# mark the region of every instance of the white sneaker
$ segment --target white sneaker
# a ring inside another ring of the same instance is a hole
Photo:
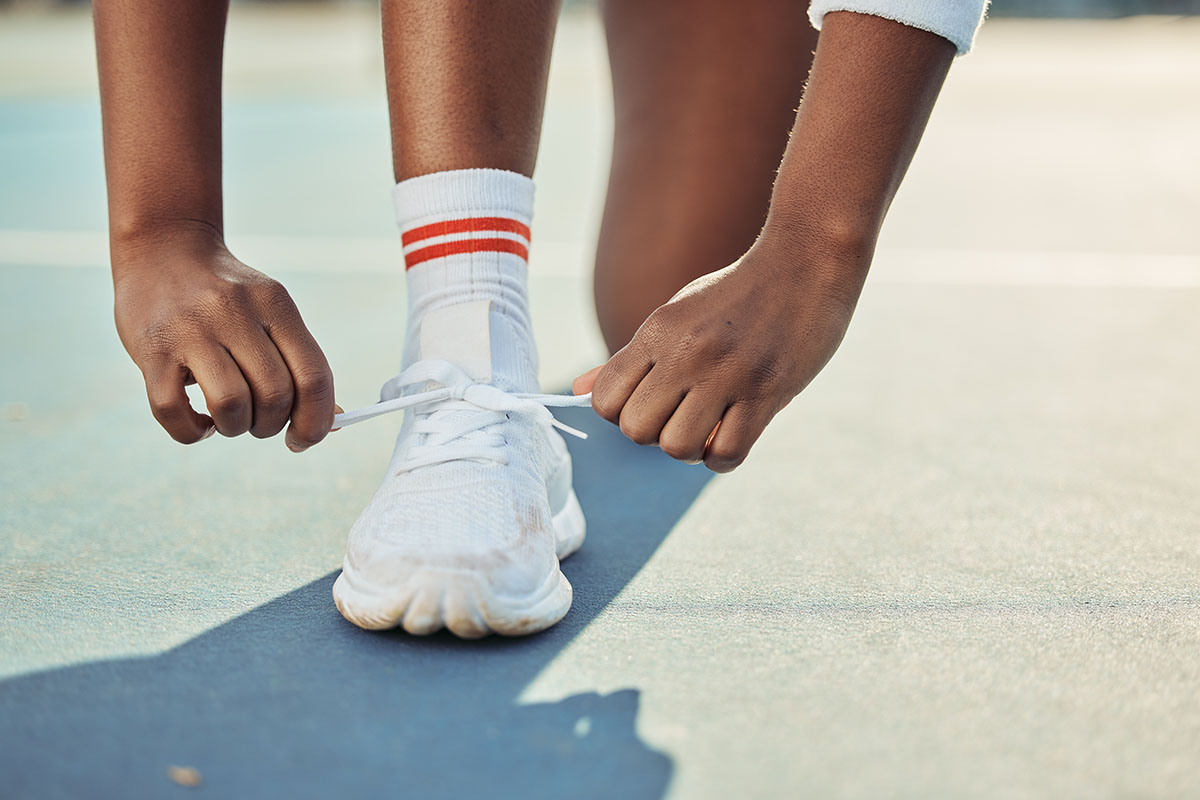
[[[458,342],[455,361],[423,357],[384,385],[380,404],[338,417],[339,427],[397,409],[408,409],[386,477],[349,534],[343,570],[333,586],[334,601],[345,618],[366,629],[401,627],[413,634],[429,634],[443,627],[464,638],[476,638],[492,632],[508,635],[530,634],[553,625],[569,611],[572,589],[558,563],[579,548],[585,536],[585,521],[571,485],[571,459],[557,428],[584,436],[554,419],[546,406],[584,406],[590,398],[510,392],[482,380],[479,364],[490,365],[487,301],[483,302],[481,324],[478,309],[448,311],[457,326],[476,326]],[[435,319],[422,326],[448,322]]]

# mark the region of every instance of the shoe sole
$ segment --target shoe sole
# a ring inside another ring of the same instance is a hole
[[[347,559],[333,587],[333,598],[338,609],[347,620],[366,630],[384,630],[399,627],[412,634],[427,635],[444,627],[461,638],[479,638],[492,633],[508,636],[532,634],[550,627],[565,616],[572,603],[572,588],[557,564],[537,589],[524,596],[515,597],[493,593],[484,575],[464,570],[429,570],[413,576],[401,586],[382,586],[363,580]],[[558,560],[566,558],[581,547],[586,534],[585,519],[572,489],[562,507],[553,517]]]

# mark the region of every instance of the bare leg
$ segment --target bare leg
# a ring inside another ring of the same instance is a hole
[[[608,194],[596,259],[595,296],[601,328],[611,352],[623,346],[649,314],[691,280],[732,263],[751,246],[765,219],[773,183],[808,73],[817,35],[805,19],[805,4],[791,0],[765,0],[747,5],[726,0],[606,0],[603,13],[607,30],[615,99],[615,138]]]
[[[510,0],[501,4],[460,0],[432,3],[421,0],[384,0],[382,7],[386,73],[393,147],[393,163],[396,181],[432,172],[480,167],[502,169],[531,175],[537,155],[550,56],[559,4],[556,0]]]

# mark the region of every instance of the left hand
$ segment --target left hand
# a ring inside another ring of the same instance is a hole
[[[734,264],[693,281],[647,318],[631,341],[606,363],[578,377],[572,385],[576,395],[593,391],[593,408],[637,444],[655,444],[673,458],[690,463],[704,462],[714,472],[729,472],[741,464],[771,419],[808,385],[837,349],[847,328],[865,276],[857,258],[812,257],[805,247],[765,245],[761,242]]]

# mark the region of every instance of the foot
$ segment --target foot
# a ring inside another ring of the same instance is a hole
[[[546,404],[577,405],[576,398],[514,393],[485,380],[489,358],[460,351],[454,361],[422,357],[385,386],[384,403],[346,416],[349,422],[398,408],[409,409],[384,481],[350,532],[343,569],[333,588],[334,601],[345,618],[366,629],[401,627],[413,634],[429,634],[444,627],[460,637],[473,638],[492,633],[519,635],[540,631],[559,621],[571,606],[572,590],[558,563],[581,546],[585,533],[584,518],[571,486],[571,459]],[[487,334],[463,337],[467,341],[489,341]],[[486,303],[482,304],[482,326],[488,328]],[[471,327],[470,312],[456,324]]]

